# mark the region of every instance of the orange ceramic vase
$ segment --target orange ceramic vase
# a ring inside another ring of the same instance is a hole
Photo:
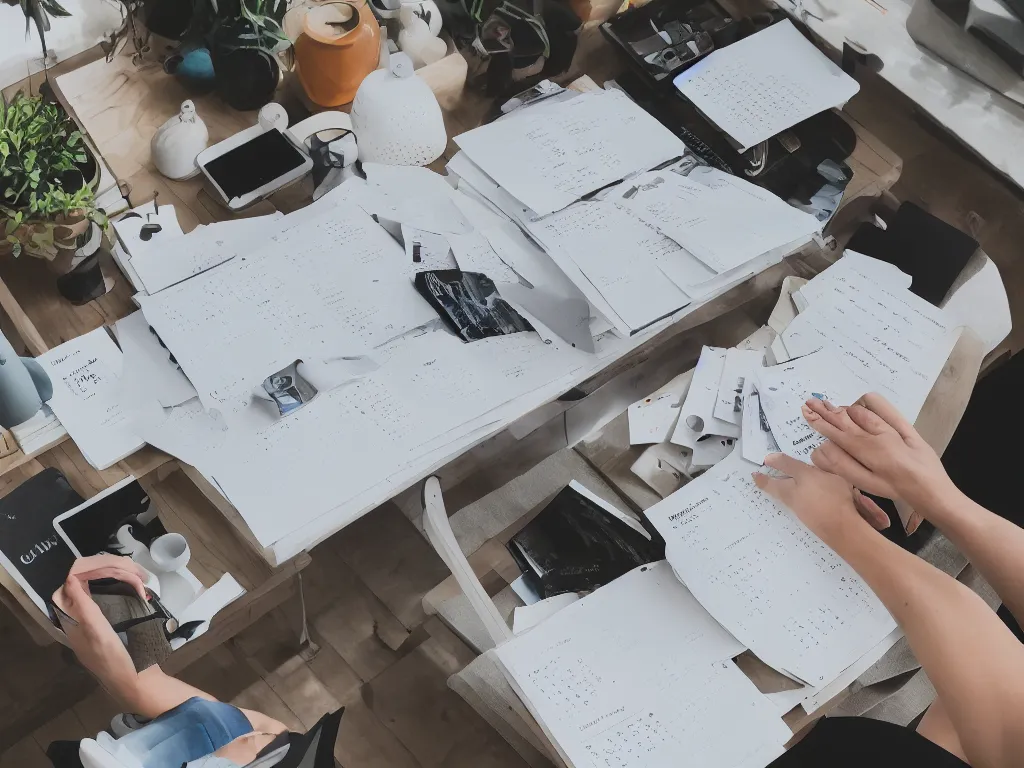
[[[308,97],[318,105],[329,108],[336,108],[352,101],[359,86],[366,76],[377,68],[380,54],[380,29],[366,0],[354,2],[332,2],[312,7],[303,20],[303,31],[294,44],[298,77]]]

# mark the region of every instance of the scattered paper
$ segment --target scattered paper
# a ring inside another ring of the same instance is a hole
[[[744,151],[825,110],[842,105],[859,91],[859,84],[808,41],[787,18],[714,52],[676,77],[673,82],[678,90],[695,104],[710,120],[734,139]]]
[[[624,768],[640,768],[653,765],[698,765],[708,768],[730,768],[741,765],[766,765],[779,755],[790,734],[775,708],[730,661],[743,647],[722,629],[677,580],[665,561],[637,569],[564,608],[525,634],[518,635],[495,651],[509,681],[555,745],[567,765],[612,765]]]
[[[671,442],[693,449],[696,445],[699,438],[706,434],[727,437],[739,437],[741,432],[738,426],[715,417],[713,412],[724,367],[727,350],[722,348],[704,346],[671,437]]]
[[[947,312],[932,305],[908,291],[874,279],[877,270],[864,269],[868,257],[848,260],[845,256],[799,290],[810,306],[795,318],[781,335],[790,357],[799,357],[823,348],[832,350],[846,368],[871,385],[867,390],[878,391],[893,403],[911,423],[915,420],[959,336],[959,322]],[[762,408],[767,394],[762,390]]]
[[[153,294],[234,258],[258,249],[269,242],[279,230],[282,214],[276,213],[271,215],[221,222],[199,227],[188,234],[170,239],[163,231],[151,241],[148,248],[138,248],[130,254],[131,265],[143,282],[148,293]]]
[[[763,366],[763,350],[745,350],[737,348],[729,348],[726,353],[723,371],[713,412],[715,417],[735,425],[740,425],[743,412],[743,404],[747,382],[752,380],[758,368]]]
[[[769,454],[779,452],[779,447],[772,433],[769,425],[761,409],[759,393],[755,389],[745,397],[742,427],[741,455],[746,460],[759,466],[763,465],[765,457]]]
[[[497,284],[508,283],[518,283],[519,279],[515,272],[509,265],[505,263],[491,245],[488,239],[482,232],[476,231],[468,234],[447,236],[459,269],[470,272],[478,272],[484,274]]]
[[[420,271],[445,270],[460,268],[453,257],[449,240],[443,235],[436,234],[404,224],[401,227],[405,249],[407,270],[411,276]]]
[[[514,608],[512,630],[514,634],[518,635],[536,626],[565,607],[579,600],[579,595],[575,593],[566,593],[548,598],[529,605]]]
[[[91,465],[100,470],[107,468],[143,447],[144,443],[133,431],[130,420],[122,407],[120,398],[122,354],[104,328],[100,327],[50,350],[36,359],[49,376],[53,385],[53,396],[48,404]]]
[[[358,208],[324,211],[319,218],[281,233],[275,243],[245,258],[235,259],[153,296],[139,297],[146,319],[174,355],[194,386],[204,406],[221,414],[229,426],[245,418],[252,402],[252,392],[268,376],[295,361],[311,361],[357,355],[438,317],[414,287],[405,272],[404,250]]]
[[[736,438],[713,435],[706,435],[697,441],[692,451],[691,462],[692,469],[705,469],[718,463],[730,455],[735,448]]]
[[[455,143],[493,180],[537,214],[543,216],[565,208],[585,195],[640,170],[645,170],[682,155],[686,149],[683,142],[624,94],[615,89],[580,96],[564,102],[538,105],[455,137]]]
[[[782,364],[758,370],[755,384],[760,397],[760,406],[781,451],[806,463],[811,463],[811,455],[826,439],[810,427],[802,413],[802,407],[808,399],[828,400],[835,406],[848,406],[874,387],[871,382],[856,375],[846,368],[836,353],[827,348]]]
[[[696,598],[716,619],[767,664],[788,675],[815,686],[832,680],[874,647],[897,626],[885,608],[856,572],[790,513],[757,488],[750,477],[750,465],[732,455],[645,513],[666,541],[668,560]]]
[[[235,600],[243,596],[246,592],[230,573],[225,573],[214,585],[204,591],[188,606],[177,617],[179,626],[194,621],[202,621],[203,623],[188,640],[178,638],[171,641],[172,650],[176,650],[187,642],[194,640],[203,635],[209,629],[211,621],[219,611]]]
[[[170,352],[160,344],[159,339],[151,330],[142,311],[137,311],[116,322],[115,331],[123,355],[122,378],[122,392],[126,401],[134,403],[143,398],[155,398],[162,407],[172,407],[183,403],[197,396],[195,388],[177,365],[170,360]]]
[[[680,413],[679,397],[668,391],[644,399],[630,405],[627,412],[628,417],[630,445],[634,445],[667,442],[672,433]]]
[[[589,201],[577,203],[531,226],[530,231],[546,249],[553,260],[561,266],[568,261],[583,274],[580,289],[590,298],[596,293],[610,305],[622,324],[616,327],[626,336],[670,315],[690,303],[689,297],[664,274],[653,255],[660,252],[672,253],[679,251],[679,246],[612,202],[606,201]]]
[[[618,204],[628,209],[648,224],[683,247],[690,258],[697,257],[706,267],[705,272],[691,271],[685,278],[684,289],[708,281],[716,274],[726,273],[775,248],[807,240],[822,227],[815,217],[797,210],[770,192],[747,181],[712,168],[695,169],[689,176],[662,171],[644,174],[631,181],[617,198]]]

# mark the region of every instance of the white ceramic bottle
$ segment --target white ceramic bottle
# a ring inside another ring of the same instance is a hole
[[[200,172],[195,162],[197,155],[208,147],[209,137],[207,126],[197,114],[193,102],[189,100],[182,103],[179,114],[171,118],[158,129],[151,140],[151,156],[156,167],[162,175],[174,180],[188,179]]]

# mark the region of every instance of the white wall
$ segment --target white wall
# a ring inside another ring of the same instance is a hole
[[[63,60],[93,46],[121,24],[120,4],[112,0],[61,0],[61,4],[72,14],[70,18],[56,18],[51,20],[52,28],[47,34],[47,47],[56,53],[58,61]],[[13,7],[3,4],[0,8],[0,87],[5,87],[21,80],[42,69],[41,48],[34,24],[30,25],[30,34],[25,36],[25,19],[20,7]]]

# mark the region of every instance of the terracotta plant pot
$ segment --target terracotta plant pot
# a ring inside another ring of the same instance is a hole
[[[53,262],[64,252],[74,253],[77,247],[77,239],[88,231],[91,222],[84,211],[78,211],[51,219],[30,219],[23,222],[13,233],[22,245],[22,255],[27,255]],[[0,240],[0,257],[9,256],[13,251],[13,244]]]

